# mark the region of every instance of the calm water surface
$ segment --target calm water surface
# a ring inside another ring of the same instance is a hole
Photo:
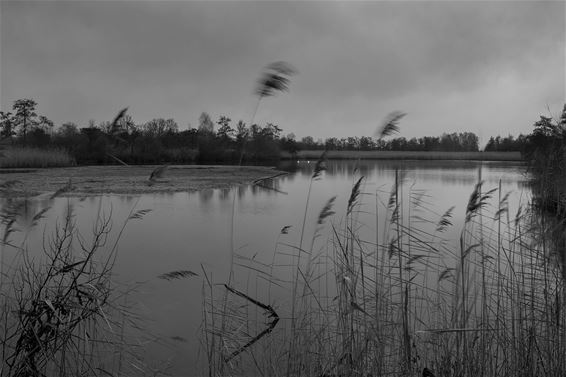
[[[298,245],[314,161],[302,161],[295,166],[296,171],[273,182],[273,190],[254,186],[240,187],[235,190],[206,190],[198,192],[133,196],[103,196],[75,199],[37,200],[29,203],[29,214],[47,206],[51,207],[46,218],[26,236],[29,249],[38,248],[44,231],[47,235],[71,205],[78,227],[83,234],[88,235],[98,214],[111,215],[113,227],[109,245],[117,238],[120,229],[133,210],[152,209],[142,220],[129,220],[119,240],[119,254],[114,271],[116,280],[124,287],[135,288],[121,300],[136,308],[147,334],[146,360],[152,366],[174,374],[199,373],[194,367],[204,362],[204,355],[198,351],[201,336],[203,268],[215,283],[227,283],[230,268],[232,230],[234,237],[234,247],[238,255],[269,264],[273,259],[276,243]],[[446,237],[456,240],[463,222],[467,202],[480,173],[486,189],[495,188],[501,183],[503,193],[509,192],[510,213],[514,213],[520,205],[528,202],[529,192],[525,185],[526,178],[523,166],[516,163],[444,161],[330,161],[321,179],[313,182],[307,215],[304,246],[310,245],[319,212],[331,197],[336,196],[335,215],[328,220],[315,241],[315,249],[321,249],[330,236],[328,223],[340,224],[344,217],[352,186],[360,176],[364,176],[358,218],[361,224],[361,235],[369,242],[375,242],[376,212],[383,213],[397,172],[403,180],[402,193],[408,201],[418,193],[423,216],[433,220],[454,205],[453,229]],[[250,292],[249,270],[235,266],[234,287]],[[189,270],[199,273],[198,277],[168,281],[157,278],[161,274],[177,270]],[[288,303],[285,297],[264,296],[260,289],[250,288],[283,313]],[[19,223],[24,233],[31,219],[23,217]],[[281,234],[281,228],[291,226],[288,234]],[[237,196],[233,222],[232,218],[235,192]],[[497,197],[491,201],[492,211],[497,202]],[[280,274],[286,273],[282,266]]]

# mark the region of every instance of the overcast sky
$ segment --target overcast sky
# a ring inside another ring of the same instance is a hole
[[[256,103],[253,89],[264,65],[281,60],[291,63],[299,72],[291,78],[290,91],[262,100],[255,122],[273,122],[299,138],[308,135],[318,138],[371,135],[388,113],[397,109],[408,113],[401,123],[401,136],[436,136],[446,132],[473,131],[484,144],[491,135],[529,133],[539,114],[559,114],[565,101],[566,2],[486,1],[368,1],[364,2],[338,1],[252,1],[0,1],[0,102],[2,110],[9,110],[17,98],[32,98],[38,102],[38,111],[58,124],[70,121],[85,127],[91,118],[98,122],[112,119],[121,108],[128,106],[130,115],[140,124],[156,117],[174,118],[182,129],[198,125],[198,116],[205,110],[216,121],[221,114],[249,122]]]

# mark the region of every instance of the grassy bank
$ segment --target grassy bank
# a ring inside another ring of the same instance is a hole
[[[404,159],[427,160],[473,160],[496,161],[523,161],[520,152],[426,152],[404,151],[327,151],[327,159],[393,159],[400,160]],[[287,152],[281,152],[281,159],[308,159],[315,160],[319,158],[321,150],[302,150],[293,155]]]

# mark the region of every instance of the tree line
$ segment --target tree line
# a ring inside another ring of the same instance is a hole
[[[355,137],[348,137],[339,139],[334,137],[316,141],[310,136],[302,138],[298,145],[299,149],[353,150],[370,151],[374,150],[381,151],[459,151],[464,152],[479,151],[479,139],[473,132],[464,132],[462,133],[446,133],[437,137],[424,137],[407,139],[403,137],[394,138],[387,140],[381,138],[377,139],[369,136]]]
[[[479,139],[473,132],[446,133],[436,137],[430,136],[415,138],[394,137],[387,139],[368,136],[318,139],[308,136],[298,139],[291,133],[284,135],[281,127],[273,123],[247,125],[242,119],[234,123],[230,117],[223,115],[214,121],[206,111],[200,115],[197,127],[181,130],[174,119],[155,118],[141,124],[135,123],[132,117],[125,112],[114,121],[104,121],[97,123],[92,120],[82,127],[70,121],[57,126],[45,116],[37,114],[37,103],[32,99],[20,99],[14,102],[11,112],[0,111],[0,136],[4,144],[46,148],[61,148],[71,154],[79,164],[102,164],[120,162],[136,164],[183,163],[201,162],[216,163],[228,163],[242,161],[258,161],[279,159],[282,150],[292,155],[301,150],[420,151],[479,151]],[[494,151],[527,151],[529,143],[539,137],[533,134],[528,136],[521,135],[516,139],[511,136],[490,138],[485,150]]]
[[[534,200],[539,207],[557,216],[561,224],[560,230],[565,231],[564,226],[566,218],[566,103],[558,120],[543,115],[534,125],[534,130],[527,138],[528,142],[526,152],[526,156],[529,162],[530,171],[533,178],[532,185]],[[562,234],[562,250],[566,244],[566,240]]]

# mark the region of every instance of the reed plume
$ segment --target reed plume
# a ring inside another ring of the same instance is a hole
[[[385,118],[384,122],[381,126],[376,133],[376,135],[380,140],[384,137],[389,136],[395,133],[398,133],[400,129],[397,125],[402,118],[407,114],[399,111],[396,111],[391,113]]]

